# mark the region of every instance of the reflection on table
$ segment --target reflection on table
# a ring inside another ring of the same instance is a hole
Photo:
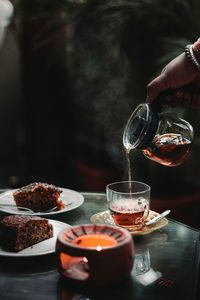
[[[7,300],[43,299],[54,300],[76,300],[81,299],[100,300],[104,299],[149,300],[173,300],[180,298],[183,300],[191,300],[198,299],[197,291],[198,287],[198,274],[200,249],[199,244],[199,231],[170,219],[168,223],[165,227],[144,236],[133,237],[135,246],[135,262],[130,277],[119,284],[96,288],[87,288],[81,289],[76,286],[72,286],[62,279],[60,277],[56,267],[55,254],[24,258],[18,258],[0,257],[0,299]],[[90,217],[94,214],[108,209],[104,194],[83,193],[85,200],[83,205],[71,211],[61,214],[54,215],[49,218],[67,223],[73,225],[90,223]]]

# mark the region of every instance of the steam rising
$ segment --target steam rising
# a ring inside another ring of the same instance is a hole
[[[69,14],[68,39],[68,65],[70,72],[73,100],[77,107],[77,143],[89,148],[91,152],[91,158],[94,153],[104,153],[105,164],[111,161],[118,165],[124,164],[124,151],[122,141],[123,131],[126,123],[134,108],[140,103],[145,101],[147,84],[153,76],[152,71],[157,72],[158,63],[164,55],[164,43],[168,40],[177,40],[177,34],[183,39],[183,24],[190,23],[190,17],[186,2],[182,1],[165,1],[157,0],[153,1],[145,0],[134,1],[130,0],[98,0],[80,1]],[[177,18],[185,22],[180,21],[181,26],[177,25]],[[177,32],[173,31],[175,25]],[[168,53],[170,48],[166,48]]]
[[[126,121],[130,114],[134,106],[133,97],[130,93],[130,88],[133,79],[132,68],[130,60],[123,45],[124,41],[124,32],[126,29],[128,16],[127,9],[134,6],[132,1],[101,1],[95,2],[95,5],[89,1],[88,6],[84,6],[74,18],[73,26],[71,34],[70,60],[69,63],[72,71],[74,99],[79,111],[79,122],[83,124],[77,137],[80,142],[89,145],[94,149],[101,150],[107,153],[110,159],[120,164],[121,162],[120,156],[123,149],[122,140],[123,131]]]

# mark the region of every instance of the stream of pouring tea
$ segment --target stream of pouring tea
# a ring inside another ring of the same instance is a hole
[[[131,148],[129,144],[127,145],[125,144],[124,146],[126,159],[127,163],[128,180],[129,182],[129,192],[131,195],[132,191],[132,184],[131,186],[132,176],[131,167],[130,154]]]
[[[125,148],[125,152],[127,164],[128,179],[128,181],[132,181],[131,167],[130,156],[130,149]]]

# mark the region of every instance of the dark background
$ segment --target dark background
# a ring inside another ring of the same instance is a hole
[[[51,0],[22,0],[13,2],[14,14],[5,36],[0,52],[0,188],[16,188],[34,181],[43,181],[76,190],[105,192],[106,184],[118,180],[127,179],[127,167],[122,142],[123,130],[127,120],[135,107],[146,100],[146,85],[154,78],[171,59],[184,51],[185,45],[192,43],[199,37],[200,21],[200,6],[197,1],[157,0],[148,1],[118,0],[114,1],[108,0],[75,0],[71,1]],[[200,228],[199,214],[200,202],[200,111],[176,109],[176,112],[192,124],[195,132],[194,144],[188,160],[181,166],[174,168],[161,166],[145,158],[139,149],[131,153],[132,179],[144,181],[152,186],[152,195],[151,208],[160,211],[168,208],[172,210],[171,216],[187,224]]]

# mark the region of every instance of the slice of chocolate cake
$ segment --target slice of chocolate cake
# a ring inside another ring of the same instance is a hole
[[[0,244],[3,249],[17,252],[42,241],[53,237],[53,228],[52,224],[50,224],[48,220],[43,218],[34,216],[14,215],[4,216],[0,221]]]
[[[13,193],[13,197],[16,203],[16,206],[26,207],[31,209],[34,211],[45,211],[53,208],[56,207],[56,210],[60,210],[60,209],[64,208],[64,203],[60,200],[60,196],[62,192],[63,191],[59,188],[53,185],[45,183],[37,182],[35,182],[20,188]]]

